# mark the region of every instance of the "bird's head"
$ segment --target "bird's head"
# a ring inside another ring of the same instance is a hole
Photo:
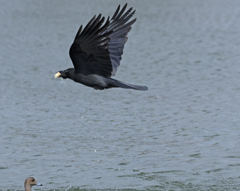
[[[62,77],[63,79],[70,78],[70,76],[71,70],[69,69],[66,70],[57,72],[54,77],[57,78]]]
[[[37,183],[35,178],[31,177],[30,177],[26,179],[24,183],[25,189],[27,190],[31,190],[31,187],[36,185],[37,186],[42,186],[42,184],[41,183]]]

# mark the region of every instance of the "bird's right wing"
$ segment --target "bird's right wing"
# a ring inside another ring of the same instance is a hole
[[[109,35],[110,40],[108,43],[108,50],[110,53],[110,57],[112,65],[112,73],[113,77],[116,74],[118,66],[120,65],[120,60],[121,62],[124,46],[128,39],[127,35],[130,30],[131,30],[131,26],[136,20],[136,18],[128,22],[135,13],[135,9],[134,12],[132,7],[125,12],[127,6],[127,2],[121,10],[120,9],[120,4],[118,7],[113,16],[109,25],[106,30],[103,34],[109,32],[109,31],[113,31],[114,32]]]

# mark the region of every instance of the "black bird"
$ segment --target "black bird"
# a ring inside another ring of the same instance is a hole
[[[128,38],[126,37],[128,33],[131,29],[131,25],[136,21],[136,18],[130,21],[129,21],[134,14],[136,10],[129,9],[125,12],[127,5],[126,3],[125,5],[120,11],[120,4],[110,21],[109,16],[104,25],[102,25],[106,17],[102,17],[100,13],[98,17],[94,16],[82,31],[82,24],[77,33],[73,43],[70,48],[69,53],[74,66],[74,68],[70,68],[63,71],[60,71],[55,74],[55,78],[61,77],[64,79],[68,78],[74,81],[96,89],[101,90],[110,88],[119,87],[128,89],[143,90],[149,90],[146,86],[133,85],[110,78],[115,75],[118,67],[122,58],[123,51],[124,45]]]

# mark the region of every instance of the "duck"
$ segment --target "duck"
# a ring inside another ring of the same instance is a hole
[[[25,191],[31,191],[32,186],[36,186],[34,185],[38,186],[42,186],[42,184],[41,183],[37,183],[35,178],[31,177],[28,177],[25,181],[24,183]]]

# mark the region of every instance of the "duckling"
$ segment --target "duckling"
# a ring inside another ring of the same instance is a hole
[[[36,182],[35,178],[31,177],[29,177],[25,180],[24,184],[25,188],[25,191],[31,191],[31,187],[37,185],[38,186],[42,186],[42,184]]]

